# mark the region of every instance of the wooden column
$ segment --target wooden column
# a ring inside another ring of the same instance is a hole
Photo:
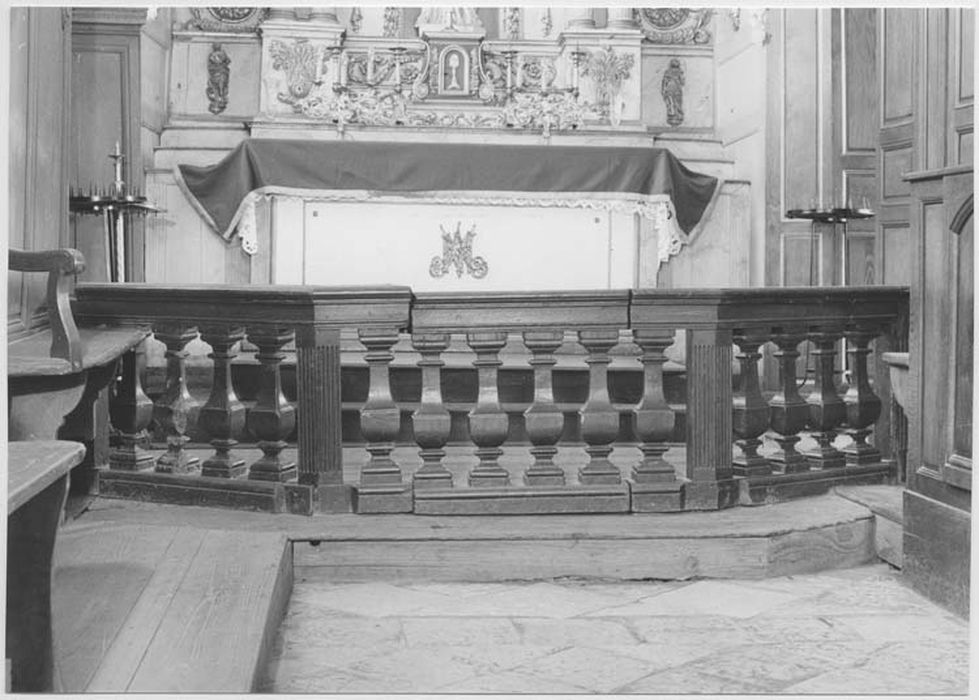
[[[415,490],[449,488],[453,486],[452,475],[442,462],[445,456],[444,447],[449,438],[451,427],[451,417],[444,405],[441,389],[441,369],[445,363],[440,357],[449,345],[449,333],[418,333],[412,335],[412,347],[422,355],[418,363],[421,370],[421,403],[412,415],[413,432],[424,465],[412,476]]]
[[[215,447],[216,453],[202,463],[202,476],[236,478],[246,473],[245,461],[230,453],[244,429],[246,413],[245,405],[239,400],[233,385],[231,370],[232,360],[238,355],[234,348],[244,337],[244,327],[224,324],[220,325],[201,327],[201,339],[213,347],[209,356],[213,361],[213,376],[210,396],[200,411],[198,423],[211,439],[210,444]]]
[[[325,512],[350,512],[352,508],[352,490],[344,485],[342,466],[340,332],[338,328],[316,325],[305,325],[298,328],[296,333],[298,430],[298,484],[315,487],[319,510]]]
[[[469,486],[488,487],[505,486],[509,484],[509,473],[499,465],[498,459],[504,451],[500,448],[508,436],[509,421],[499,402],[498,393],[498,367],[502,364],[498,354],[507,342],[506,332],[467,332],[467,342],[477,355],[473,363],[477,369],[479,382],[477,404],[470,412],[468,418],[470,436],[476,447],[475,454],[480,461],[469,474]]]
[[[741,376],[740,386],[733,396],[733,431],[737,438],[736,443],[742,453],[733,460],[733,470],[736,475],[747,477],[772,474],[772,467],[769,461],[758,454],[758,449],[762,444],[760,437],[767,431],[769,424],[769,406],[761,391],[758,369],[758,361],[761,357],[759,349],[767,340],[768,334],[762,330],[752,329],[735,332],[733,339],[740,349],[736,356],[740,364]]]
[[[196,326],[179,324],[171,325],[165,324],[154,329],[156,338],[165,344],[167,349],[165,355],[167,362],[165,390],[154,406],[153,413],[154,419],[166,436],[167,452],[160,456],[156,463],[155,471],[180,474],[193,471],[199,463],[199,458],[188,456],[183,448],[189,438],[185,435],[192,410],[198,407],[198,402],[190,395],[186,380],[186,345],[199,335]]]
[[[125,470],[137,470],[149,467],[153,462],[153,456],[141,446],[147,428],[152,420],[154,408],[153,403],[144,392],[141,383],[137,351],[125,353],[121,359],[121,376],[114,386],[114,392],[109,401],[109,415],[113,426],[119,433],[119,444],[110,451],[109,464],[110,469]]]
[[[663,455],[669,448],[668,442],[672,437],[675,425],[675,414],[665,399],[663,383],[663,366],[667,359],[664,352],[674,341],[674,329],[640,329],[633,330],[634,340],[642,351],[641,361],[643,366],[644,386],[643,397],[634,410],[632,418],[634,433],[640,441],[639,447],[643,457],[632,469],[632,510],[641,512],[681,510],[683,506],[681,485],[677,478],[674,466],[664,459]]]
[[[284,482],[295,478],[297,471],[295,462],[283,459],[280,452],[287,446],[285,439],[291,434],[296,424],[295,408],[287,401],[282,391],[281,363],[284,358],[283,347],[295,338],[292,328],[276,326],[257,326],[248,328],[248,340],[258,347],[257,358],[261,364],[256,404],[248,411],[246,422],[248,430],[259,440],[258,444],[264,455],[249,467],[248,478],[254,480]]]
[[[814,387],[806,399],[809,409],[808,426],[819,446],[805,455],[813,468],[827,469],[842,467],[845,462],[843,455],[832,444],[836,437],[838,428],[846,417],[846,408],[837,391],[835,380],[836,345],[842,334],[841,329],[831,328],[822,328],[808,334],[814,346],[812,352],[815,368]]]
[[[686,486],[686,509],[715,509],[733,505],[736,497],[732,468],[732,331],[721,329],[696,329],[687,331],[687,381],[688,391],[687,414],[687,475],[691,482]]]
[[[614,449],[612,445],[619,433],[619,414],[611,404],[608,389],[608,366],[611,362],[608,352],[618,341],[618,330],[602,330],[592,331],[578,331],[579,342],[589,352],[585,362],[589,365],[590,384],[588,400],[579,412],[582,438],[587,445],[585,449],[589,456],[589,463],[579,471],[579,479],[582,484],[621,484],[621,475],[617,467],[608,458]]]
[[[783,473],[794,473],[808,470],[809,466],[804,456],[796,450],[795,446],[800,440],[798,433],[805,428],[809,417],[809,408],[806,402],[799,394],[796,376],[796,361],[799,356],[797,346],[806,338],[802,329],[784,328],[773,334],[772,338],[778,348],[773,354],[779,365],[779,389],[769,402],[772,429],[778,434],[774,438],[781,449],[771,457],[772,462],[778,465]]]
[[[846,407],[846,426],[843,431],[853,439],[853,443],[843,449],[847,466],[852,466],[877,463],[881,458],[880,450],[866,442],[881,412],[881,401],[870,386],[868,367],[868,355],[872,352],[868,345],[880,331],[868,325],[855,325],[847,328],[845,334],[848,344],[848,353],[850,357],[850,385],[843,399]]]
[[[535,462],[525,472],[524,483],[529,486],[561,486],[565,484],[564,470],[554,464],[554,458],[558,451],[557,445],[564,428],[564,415],[554,402],[552,369],[556,362],[553,354],[563,343],[563,331],[523,331],[524,344],[533,353],[529,363],[534,369],[535,390],[533,403],[524,413],[527,434],[532,446],[530,450]]]
[[[404,483],[401,470],[391,457],[400,429],[400,411],[392,397],[390,383],[389,366],[394,357],[390,350],[398,340],[398,333],[396,329],[359,330],[359,338],[368,350],[365,357],[369,367],[369,388],[367,400],[361,410],[360,419],[361,432],[367,443],[367,450],[370,456],[368,462],[362,467],[357,492],[357,512],[411,512],[410,486]]]

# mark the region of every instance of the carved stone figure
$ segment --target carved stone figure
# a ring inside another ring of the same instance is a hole
[[[661,92],[667,111],[667,123],[671,126],[679,126],[684,121],[683,102],[683,90],[685,83],[685,75],[679,59],[673,58],[664,72],[661,87]]]
[[[209,101],[209,111],[216,116],[225,110],[227,106],[231,59],[223,49],[220,43],[213,43],[207,62],[208,78],[208,84],[206,90],[206,95]]]

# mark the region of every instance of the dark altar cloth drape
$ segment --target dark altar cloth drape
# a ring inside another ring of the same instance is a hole
[[[699,222],[718,185],[716,178],[688,170],[670,151],[660,148],[362,142],[250,139],[241,143],[220,162],[211,166],[179,165],[179,170],[185,189],[222,235],[228,230],[242,201],[250,192],[263,188],[315,190],[364,190],[379,193],[466,191],[575,193],[620,193],[624,195],[668,195],[672,201],[680,228],[688,234]]]

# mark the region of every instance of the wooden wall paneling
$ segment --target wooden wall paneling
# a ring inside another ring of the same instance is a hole
[[[921,221],[923,240],[922,258],[924,274],[923,303],[921,310],[922,342],[922,360],[928,364],[928,379],[922,384],[921,405],[922,417],[928,417],[922,431],[922,443],[921,462],[937,471],[944,462],[946,445],[948,444],[947,431],[950,395],[949,388],[949,362],[954,346],[950,341],[950,330],[954,321],[952,305],[948,303],[946,289],[952,279],[952,246],[945,228],[944,202],[938,198],[923,202]]]
[[[767,92],[765,126],[766,152],[765,207],[764,286],[776,286],[781,284],[782,270],[782,253],[781,230],[784,212],[782,208],[783,190],[783,152],[784,136],[782,129],[784,114],[784,41],[785,9],[770,9],[770,49],[767,53],[767,70],[770,88]]]
[[[913,247],[910,238],[910,226],[903,222],[896,224],[883,222],[879,227],[879,247],[882,252],[879,258],[878,279],[879,283],[887,285],[911,285],[912,270],[915,260]]]
[[[951,164],[969,164],[973,162],[974,155],[973,142],[974,120],[974,64],[975,12],[973,8],[958,8],[951,11],[950,40],[949,44],[952,86],[949,90],[950,110],[952,121],[952,131],[949,135],[947,160]]]
[[[72,84],[72,156],[74,181],[84,187],[90,182],[106,186],[113,180],[112,162],[108,157],[117,140],[127,158],[124,164],[124,178],[131,189],[144,189],[141,136],[140,29],[147,11],[118,8],[86,8],[79,12],[72,30],[72,50],[75,75]],[[106,281],[104,238],[101,222],[95,217],[74,217],[74,232],[77,245],[91,262],[81,279],[94,281]],[[145,228],[142,219],[132,218],[126,238],[126,261],[130,281],[142,281],[145,277]]]
[[[69,242],[67,201],[68,179],[67,154],[68,132],[68,103],[71,70],[67,37],[71,24],[68,8],[15,8],[11,14],[11,83],[17,81],[17,87],[11,89],[10,128],[11,149],[9,162],[11,242],[28,249],[38,250],[63,246]],[[46,281],[43,275],[11,275],[13,289],[8,282],[8,333],[16,335],[46,322],[45,313],[39,308],[45,299]]]
[[[974,308],[974,270],[975,258],[974,235],[974,218],[970,215],[963,229],[955,236],[956,256],[956,304],[954,329],[956,337],[952,378],[954,391],[951,449],[952,453],[969,460],[970,465],[972,460],[973,396]]]
[[[25,248],[27,209],[26,177],[28,160],[29,130],[28,101],[31,95],[29,88],[29,8],[12,8],[10,13],[9,80],[8,163],[8,245],[13,248]],[[23,329],[22,312],[24,273],[7,271],[7,295],[8,333]]]
[[[877,210],[877,148],[879,137],[877,87],[878,75],[877,66],[878,12],[874,7],[834,10],[833,54],[840,64],[833,72],[841,84],[833,89],[834,101],[833,117],[835,150],[834,175],[840,179],[834,183],[834,199],[850,206],[866,206]],[[873,284],[879,282],[879,271],[882,266],[879,227],[875,219],[853,221],[848,224],[847,252],[850,269],[848,279],[851,284]],[[842,271],[837,257],[834,261],[838,283],[842,283]]]
[[[880,10],[883,14],[883,21],[880,25],[882,53],[882,76],[880,96],[882,124],[890,126],[911,121],[913,114],[912,110],[914,81],[913,76],[916,54],[916,34],[915,30],[918,10],[899,8],[885,8]]]
[[[925,97],[923,118],[919,120],[919,148],[925,149],[921,167],[928,170],[942,168],[949,164],[947,158],[947,140],[951,135],[946,127],[949,122],[949,92],[951,85],[948,60],[949,52],[949,8],[925,10],[926,33],[923,54],[925,61]]]

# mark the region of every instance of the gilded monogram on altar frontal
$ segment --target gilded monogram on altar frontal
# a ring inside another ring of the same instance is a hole
[[[476,279],[483,279],[488,274],[488,264],[482,256],[473,256],[473,241],[477,234],[474,223],[463,237],[461,230],[461,222],[458,222],[454,232],[447,231],[445,226],[439,225],[442,232],[442,255],[433,256],[430,263],[429,272],[432,277],[441,278],[454,268],[457,278],[461,278],[464,272],[469,274]]]

